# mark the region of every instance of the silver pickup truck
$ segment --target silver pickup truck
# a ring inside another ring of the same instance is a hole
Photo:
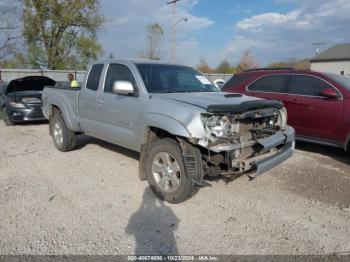
[[[95,62],[91,65],[81,90],[45,88],[42,96],[43,102],[43,113],[50,122],[50,133],[57,149],[63,152],[73,150],[77,144],[77,135],[85,134],[140,152],[139,176],[142,181],[147,179],[152,189],[158,197],[172,203],[179,203],[189,198],[199,187],[209,185],[203,178],[223,176],[230,179],[245,172],[252,179],[269,170],[292,156],[294,148],[294,130],[287,125],[287,113],[282,103],[278,101],[263,100],[238,94],[222,93],[202,74],[191,67],[144,60],[107,60]]]

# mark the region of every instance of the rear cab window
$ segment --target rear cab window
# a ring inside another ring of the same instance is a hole
[[[277,93],[281,93],[285,94],[289,93],[289,76],[287,75],[267,75],[269,76],[264,76],[260,78],[248,86],[246,90],[256,92]]]
[[[100,80],[104,65],[102,64],[96,64],[92,66],[87,79],[86,88],[93,91],[97,91],[98,89]]]

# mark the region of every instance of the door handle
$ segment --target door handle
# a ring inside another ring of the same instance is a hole
[[[100,105],[103,105],[107,103],[107,101],[100,99],[99,102]]]

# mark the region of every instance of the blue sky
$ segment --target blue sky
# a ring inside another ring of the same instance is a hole
[[[271,62],[299,58],[313,57],[315,51],[314,42],[326,42],[322,49],[334,44],[350,42],[350,0],[344,0],[245,0],[181,0],[178,5],[177,14],[177,19],[188,18],[188,22],[180,22],[177,27],[177,62],[195,66],[202,57],[212,66],[216,66],[221,60],[226,59],[232,63],[237,63],[245,50],[249,49],[257,61],[263,66]],[[166,5],[167,0],[101,0],[103,12],[108,18],[108,22],[104,29],[99,35],[99,40],[103,45],[107,55],[112,52],[115,57],[137,57],[140,51],[145,50],[145,28],[147,24],[157,22],[163,27],[165,33],[160,52],[161,58],[169,61],[171,57],[171,25],[172,17],[171,8]]]

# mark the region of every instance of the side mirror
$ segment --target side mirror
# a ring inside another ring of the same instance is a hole
[[[115,81],[113,85],[112,91],[117,94],[124,95],[130,95],[134,94],[134,88],[132,83],[128,81]]]
[[[331,99],[334,99],[338,97],[338,94],[334,89],[330,88],[326,88],[322,90],[321,89],[320,95],[323,97]]]

